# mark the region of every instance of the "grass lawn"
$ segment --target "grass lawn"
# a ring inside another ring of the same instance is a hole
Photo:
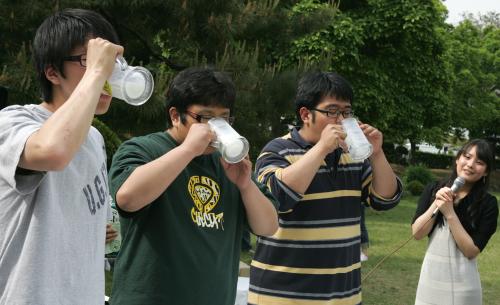
[[[421,266],[428,240],[411,241],[391,256],[363,282],[363,303],[369,305],[414,305],[414,299]],[[362,278],[366,275],[380,260],[399,246],[411,236],[410,222],[416,209],[417,197],[409,196],[404,198],[396,208],[385,212],[379,212],[366,209],[366,218],[370,241],[369,260],[363,263]],[[498,257],[500,253],[500,233],[496,232],[483,252],[478,256],[479,268],[483,290],[483,305],[490,305],[499,304],[500,296],[500,263]],[[106,290],[108,296],[110,292],[111,274],[106,272]],[[251,257],[249,253],[242,253],[241,260],[250,264]],[[255,248],[255,236],[252,236],[252,243]],[[495,193],[500,202],[500,193]]]

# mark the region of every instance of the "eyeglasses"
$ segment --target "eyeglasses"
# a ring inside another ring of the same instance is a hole
[[[86,54],[79,54],[81,55],[76,55],[63,57],[63,60],[66,61],[79,62],[82,67],[86,67]]]
[[[207,123],[210,119],[215,118],[214,116],[202,115],[186,110],[185,113],[192,117],[194,119],[199,123]],[[231,126],[234,122],[235,118],[231,116],[223,116],[219,118],[221,118],[228,122]]]
[[[313,108],[309,110],[312,110],[317,111],[324,114],[328,117],[333,118],[338,118],[341,113],[344,119],[345,118],[349,118],[353,116],[354,114],[354,112],[350,109],[342,110],[344,111],[338,110],[325,110],[314,108]]]

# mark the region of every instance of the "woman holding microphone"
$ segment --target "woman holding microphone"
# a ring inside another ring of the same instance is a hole
[[[494,163],[494,153],[486,140],[476,139],[467,143],[461,148],[456,157],[451,174],[448,180],[432,183],[427,186],[421,195],[412,225],[412,233],[417,240],[429,235],[429,242],[424,259],[417,289],[415,305],[435,304],[448,305],[482,305],[482,289],[476,259],[479,253],[484,249],[497,227],[498,209],[497,199],[487,192],[490,178]]]

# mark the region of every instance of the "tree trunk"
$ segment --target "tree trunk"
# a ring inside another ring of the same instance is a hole
[[[410,145],[409,160],[409,164],[413,165],[415,164],[415,160],[414,156],[417,149],[417,146],[414,140],[410,139]]]

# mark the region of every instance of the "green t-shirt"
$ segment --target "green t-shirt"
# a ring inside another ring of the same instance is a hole
[[[238,188],[228,180],[220,163],[218,153],[195,157],[158,199],[139,211],[130,214],[120,210],[122,246],[115,265],[111,300],[111,304],[126,305],[170,304],[175,305],[233,305],[235,298],[239,261],[242,230],[246,223],[245,211]],[[178,145],[171,136],[164,132],[158,132],[147,136],[134,138],[122,144],[114,156],[109,176],[111,193],[114,199],[117,191],[135,168],[158,158]],[[264,186],[258,184],[261,190],[275,203],[274,199]]]

